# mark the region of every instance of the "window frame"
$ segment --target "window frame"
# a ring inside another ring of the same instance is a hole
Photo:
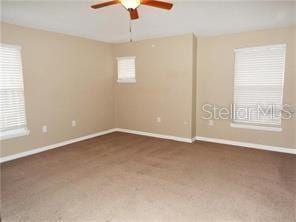
[[[117,64],[117,83],[136,83],[136,56],[125,56],[123,57],[118,57],[116,58]],[[119,76],[119,67],[118,62],[121,60],[130,60],[133,59],[135,64],[134,68],[135,72],[134,74],[134,78],[124,78],[120,79]]]
[[[233,50],[234,54],[234,70],[233,97],[233,101],[235,101],[235,88],[236,68],[236,53],[239,52],[244,52],[252,51],[260,49],[270,49],[273,47],[280,47],[284,48],[285,52],[284,61],[284,66],[282,80],[281,103],[281,107],[283,106],[284,100],[284,96],[285,80],[286,72],[287,52],[287,47],[288,47],[286,43],[281,43],[283,44],[272,44],[268,45],[258,46],[243,48],[237,48]],[[240,122],[235,120],[233,116],[230,126],[233,128],[247,129],[263,131],[279,132],[283,132],[283,128],[282,113],[280,113],[280,124],[278,125],[261,124],[249,123]],[[233,113],[235,113],[235,110],[233,110]],[[236,105],[232,107],[234,107],[237,105],[235,104]],[[236,114],[233,115],[236,116]]]
[[[24,101],[24,109],[25,125],[21,127],[13,129],[9,129],[2,132],[0,130],[0,141],[8,139],[20,137],[25,136],[30,134],[30,131],[27,126],[28,126],[27,117],[26,107],[25,98],[24,76],[23,72],[22,55],[22,47],[18,45],[0,43],[0,47],[5,46],[3,47],[13,48],[19,50],[20,54],[20,68],[22,81],[22,85]]]

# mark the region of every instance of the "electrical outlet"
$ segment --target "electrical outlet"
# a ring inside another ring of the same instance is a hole
[[[48,130],[46,125],[42,126],[42,133],[47,133]]]
[[[72,127],[76,127],[76,120],[72,120]]]
[[[214,120],[209,120],[208,125],[210,126],[214,126]]]
[[[161,121],[161,117],[157,117],[156,121],[158,122],[156,123],[160,123]]]

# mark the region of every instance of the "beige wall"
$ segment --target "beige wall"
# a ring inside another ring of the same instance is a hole
[[[296,26],[294,29],[293,36],[293,40],[294,48],[293,55],[294,61],[293,63],[294,67],[294,71],[293,80],[292,80],[294,84],[293,86],[294,90],[294,98],[293,100],[295,105],[294,120],[294,148],[296,148],[296,135],[295,137],[296,133],[296,61],[295,63],[296,57]]]
[[[238,141],[277,146],[296,148],[295,139],[295,121],[283,121],[283,132],[269,132],[253,130],[231,128],[228,120],[224,121],[220,120],[215,122],[213,127],[208,126],[208,121],[201,119],[202,113],[201,108],[203,104],[208,103],[215,104],[219,106],[228,106],[233,102],[234,58],[233,49],[238,48],[284,43],[288,44],[287,55],[287,60],[285,82],[284,103],[295,104],[296,100],[292,90],[296,88],[295,77],[295,69],[293,69],[293,64],[296,60],[294,53],[295,48],[293,46],[295,39],[292,28],[285,29],[278,29],[227,35],[211,37],[202,37],[198,38],[197,59],[197,102],[197,135],[201,136]]]
[[[197,38],[195,35],[193,38],[193,49],[192,47],[193,53],[193,61],[194,61],[192,65],[193,65],[192,70],[193,70],[192,87],[193,91],[192,89],[192,137],[190,138],[195,138],[197,134],[197,124],[196,126],[197,121],[196,117],[198,116],[196,115],[197,109],[197,70],[197,51],[198,47],[197,42]]]
[[[192,128],[193,104],[192,97],[193,87],[194,69],[193,50],[195,37],[191,34],[181,36],[157,39],[141,41],[132,43],[117,44],[113,46],[115,57],[130,56],[136,56],[136,83],[126,84],[127,83],[115,84],[116,96],[116,106],[117,126],[121,128],[161,134],[188,138],[192,138]],[[157,117],[161,117],[161,124],[156,121]]]
[[[200,136],[254,143],[277,146],[296,148],[296,121],[285,121],[283,125],[285,131],[281,133],[236,129],[230,128],[230,121],[215,121],[215,126],[209,127],[207,121],[201,120],[201,106],[205,103],[210,103],[222,106],[226,106],[232,103],[233,99],[234,60],[233,49],[238,48],[283,43],[288,43],[287,71],[285,82],[285,103],[296,104],[296,64],[294,66],[296,46],[296,31],[290,28],[252,32],[212,37],[199,37],[189,34],[179,36],[112,45],[86,39],[11,25],[2,24],[2,43],[21,45],[22,51],[26,103],[28,122],[28,126],[31,132],[29,136],[2,141],[1,146],[1,155],[4,156],[17,153],[117,127],[122,128],[187,138]],[[116,58],[122,56],[136,56],[136,83],[126,84],[116,84],[117,71],[116,66]],[[44,134],[40,131],[43,125],[48,125],[48,133]],[[77,122],[77,127],[71,127],[71,122],[74,118]],[[157,117],[161,117],[161,123],[156,122]]]
[[[2,43],[15,44],[22,47],[22,54],[24,78],[25,93],[28,127],[31,135],[2,141],[1,146],[1,155],[4,156],[17,153],[36,148],[101,131],[107,129],[113,128],[115,124],[114,120],[113,93],[112,87],[113,83],[113,71],[112,52],[111,45],[81,38],[15,26],[14,25],[2,24]],[[43,125],[48,125],[48,133],[44,134],[40,131]],[[77,120],[77,127],[71,127],[71,120]]]

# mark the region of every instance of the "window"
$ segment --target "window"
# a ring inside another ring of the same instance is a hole
[[[234,93],[234,110],[233,127],[256,129],[260,130],[281,131],[281,114],[283,98],[284,78],[285,67],[286,45],[276,45],[239,49],[235,50],[235,70]]]
[[[1,44],[0,47],[0,139],[6,139],[19,136],[28,135],[29,132],[26,125],[25,105],[24,98],[23,78],[21,58],[21,48],[17,46]]]
[[[122,83],[131,83],[136,82],[135,73],[135,57],[119,57],[118,59],[117,57],[118,69],[118,78],[117,82]]]

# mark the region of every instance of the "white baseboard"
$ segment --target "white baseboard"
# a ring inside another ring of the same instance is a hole
[[[158,138],[172,140],[182,142],[191,143],[195,140],[193,139],[181,137],[172,136],[168,135],[158,134],[146,132],[140,131],[131,130],[127,129],[117,128],[116,129],[117,132],[121,132],[133,134],[145,136]]]
[[[248,148],[263,150],[270,151],[286,153],[291,154],[296,154],[296,149],[290,148],[278,147],[274,146],[270,146],[266,145],[249,143],[236,141],[220,139],[215,138],[203,137],[198,136],[194,138],[197,141],[203,141],[207,142],[223,144],[236,146]]]
[[[84,136],[77,138],[72,139],[54,144],[38,148],[37,148],[20,153],[15,154],[3,157],[0,158],[0,163],[1,163],[27,156],[35,154],[49,150],[64,146],[70,144],[93,138],[96,137],[108,134],[116,131],[116,129],[109,129],[111,130],[107,130],[92,134]]]
[[[249,143],[220,139],[206,137],[202,137],[198,136],[192,139],[167,135],[151,133],[126,129],[119,128],[115,128],[111,129],[92,134],[69,140],[54,144],[43,147],[33,149],[28,151],[3,157],[0,158],[0,163],[3,163],[12,160],[31,155],[35,154],[63,146],[74,143],[93,138],[111,133],[116,132],[121,132],[139,135],[158,138],[172,140],[181,142],[192,143],[194,140],[201,141],[224,144],[243,147],[271,151],[286,153],[292,154],[296,154],[296,149],[279,147]]]

